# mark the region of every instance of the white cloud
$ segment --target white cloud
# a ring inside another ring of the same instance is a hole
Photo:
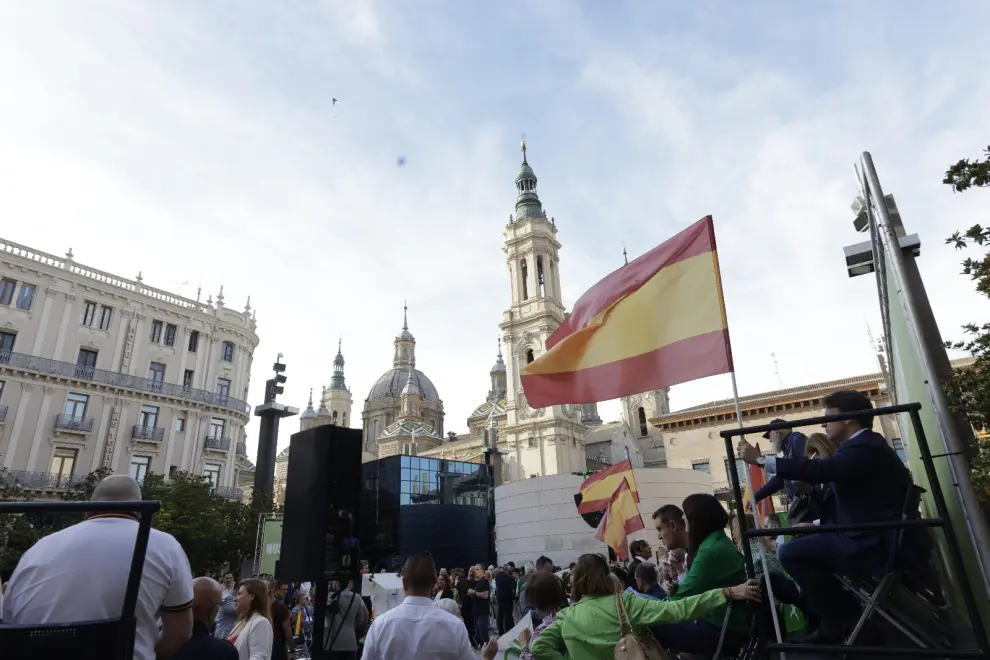
[[[868,20],[887,22],[887,32],[868,32],[847,20],[858,4],[816,16],[804,34],[800,12],[778,17],[647,10],[636,3],[617,3],[606,17],[592,5],[561,2],[503,4],[480,13],[451,3],[327,2],[225,7],[195,3],[90,2],[83,6],[44,1],[0,4],[0,176],[3,237],[59,254],[71,246],[80,262],[129,276],[141,270],[150,285],[215,294],[223,283],[228,305],[239,308],[251,294],[262,334],[250,396],[257,401],[272,357],[284,351],[289,368],[285,401],[304,407],[308,388],[328,381],[337,337],[342,336],[356,415],[372,382],[388,367],[405,297],[421,365],[445,398],[448,430],[464,429],[466,415],[485,395],[501,313],[509,301],[501,233],[513,203],[519,133],[527,132],[542,198],[560,231],[563,282],[567,304],[620,262],[623,241],[634,257],[707,213],[715,215],[740,385],[744,392],[777,387],[770,352],[776,352],[785,386],[873,369],[865,327],[879,328],[872,281],[845,277],[841,247],[855,241],[847,206],[855,192],[851,164],[863,149],[873,150],[886,189],[896,194],[907,225],[925,241],[921,263],[943,332],[948,338],[962,322],[984,318],[987,306],[957,273],[960,255],[941,244],[944,236],[979,219],[985,203],[979,192],[955,196],[939,183],[946,164],[980,150],[990,83],[961,64],[981,61],[979,21],[931,14],[909,23],[897,5],[871,9]],[[727,378],[715,378],[674,389],[673,403],[681,407],[728,394]]]

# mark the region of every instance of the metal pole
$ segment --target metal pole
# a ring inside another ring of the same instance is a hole
[[[890,271],[900,293],[900,299],[905,311],[910,338],[920,358],[920,365],[940,431],[941,453],[947,456],[947,463],[961,503],[963,516],[969,536],[972,540],[978,567],[985,591],[990,592],[987,568],[990,563],[990,532],[975,495],[969,476],[969,468],[963,445],[956,432],[954,425],[950,422],[953,418],[933,366],[934,360],[928,345],[918,334],[921,323],[916,301],[910,288],[906,286],[904,271],[904,260],[871,155],[864,151],[861,158],[864,174],[870,191],[876,202],[877,213],[880,220],[879,233],[889,260]]]
[[[737,512],[739,523],[740,535],[747,558],[747,571],[754,571],[748,574],[756,576],[753,568],[749,541],[742,533],[745,529],[745,513],[742,499],[738,493],[739,485],[734,453],[731,446],[731,442],[727,437],[726,441],[730,460],[729,469],[733,476],[734,488],[737,492],[737,505],[741,509]],[[771,583],[765,548],[761,539],[759,545],[759,552],[763,570],[773,623],[778,643],[783,643],[783,638],[777,612],[776,604]],[[759,519],[759,512],[752,484],[750,472],[747,465],[745,472],[745,477],[756,529],[762,528],[762,523]],[[735,372],[730,372],[736,416],[740,429],[744,426]],[[786,660],[786,656],[782,651],[781,659]]]

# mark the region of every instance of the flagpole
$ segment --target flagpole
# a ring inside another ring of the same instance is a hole
[[[770,578],[770,573],[766,556],[766,550],[761,540],[758,545],[766,586],[774,628],[778,643],[783,643],[783,638]],[[752,483],[750,471],[748,467],[744,470],[747,489],[749,493],[754,522],[756,529],[762,529],[763,525],[759,518],[759,512]],[[741,405],[738,390],[735,371],[730,372],[736,416],[740,428],[744,427]],[[740,516],[739,527],[741,533],[745,528],[745,514],[743,502],[737,502],[739,509],[736,515]],[[745,537],[740,540],[745,544],[744,549],[749,545],[749,541]],[[736,471],[735,460],[729,468]],[[781,652],[781,660],[786,660],[785,652]],[[729,456],[734,459],[734,452]],[[731,448],[731,444],[726,442]]]

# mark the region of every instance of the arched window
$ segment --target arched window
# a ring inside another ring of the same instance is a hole
[[[538,296],[543,297],[546,295],[545,290],[545,281],[544,274],[543,259],[541,255],[538,255],[536,260],[537,268],[537,278]]]
[[[342,426],[347,426],[346,416],[346,412],[342,413]]]
[[[640,436],[645,438],[648,434],[648,426],[646,414],[644,407],[638,407],[638,417]]]
[[[338,413],[336,410],[332,412],[332,424],[336,425],[338,420]]]
[[[526,351],[526,360],[527,364],[531,363],[535,360],[534,352],[531,348]]]
[[[528,269],[527,265],[526,260],[522,260],[520,264],[520,268],[522,283],[522,299],[527,301],[528,297]]]
[[[373,435],[372,439],[376,441],[380,434],[380,420],[374,420],[373,425]]]

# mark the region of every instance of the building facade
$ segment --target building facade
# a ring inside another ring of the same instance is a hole
[[[251,416],[247,398],[254,349],[258,343],[255,317],[248,302],[242,312],[225,307],[223,292],[204,303],[144,285],[140,272],[134,281],[76,263],[71,251],[63,258],[0,239],[0,461],[9,478],[36,492],[54,494],[99,468],[130,474],[140,481],[149,472],[169,475],[181,470],[205,475],[223,495],[241,498],[240,484],[247,482],[254,467],[247,458],[245,428]]]

